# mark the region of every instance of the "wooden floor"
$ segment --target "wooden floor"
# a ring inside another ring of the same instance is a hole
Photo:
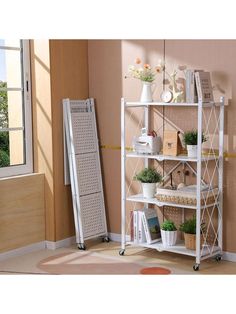
[[[159,252],[155,250],[151,249],[146,249],[138,247],[135,248],[127,246],[124,256],[119,257],[133,262],[147,263],[159,263],[157,264],[171,269],[173,274],[189,274],[193,275],[200,274],[220,274],[224,275],[229,274],[236,274],[236,263],[222,260],[218,262],[214,259],[208,259],[201,262],[200,269],[199,271],[194,271],[192,267],[195,262],[195,259],[191,257],[183,255],[166,252]],[[98,252],[102,254],[117,256],[120,249],[120,243],[115,242],[105,243],[100,243],[99,241],[95,241],[88,244],[88,249]]]
[[[116,258],[120,261],[127,261],[141,264],[145,267],[150,267],[155,266],[164,267],[170,269],[173,275],[179,275],[183,274],[198,275],[210,274],[217,275],[236,274],[236,263],[225,261],[223,260],[218,262],[213,259],[209,259],[201,262],[200,269],[199,271],[194,271],[192,267],[195,262],[194,258],[182,255],[165,252],[161,252],[151,249],[145,249],[138,247],[131,247],[127,246],[124,257],[119,255],[120,243],[114,242],[104,243],[99,239],[88,241],[87,240],[86,245],[88,251],[96,252],[103,255],[112,256]],[[62,248],[55,250],[42,250],[30,253],[17,257],[13,257],[3,261],[0,261],[0,274],[41,274],[45,273],[36,267],[41,260],[55,255],[73,250],[77,251],[77,245],[66,248]]]

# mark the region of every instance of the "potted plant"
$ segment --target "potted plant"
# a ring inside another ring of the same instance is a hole
[[[162,242],[164,247],[171,246],[175,245],[177,240],[177,229],[173,221],[169,220],[165,220],[161,225],[161,234]]]
[[[155,196],[156,190],[156,183],[161,182],[162,178],[161,174],[156,170],[156,169],[148,167],[150,168],[145,168],[135,175],[134,179],[139,181],[142,183],[143,195],[144,198],[152,198]]]
[[[197,152],[198,136],[198,132],[197,130],[193,130],[191,131],[186,131],[183,135],[183,141],[185,145],[186,146],[187,146],[188,157],[193,157],[191,158],[197,157]],[[207,140],[203,132],[202,135],[202,143],[207,141],[205,140]]]
[[[188,249],[192,250],[196,250],[196,217],[194,214],[193,218],[187,220],[183,223],[180,225],[179,230],[183,232],[184,232],[185,247]],[[203,242],[203,238],[202,233],[204,232],[205,228],[205,223],[201,223],[200,230],[201,238],[200,243],[200,247],[202,247]]]

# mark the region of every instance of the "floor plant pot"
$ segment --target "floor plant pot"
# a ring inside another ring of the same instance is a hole
[[[166,231],[161,229],[161,233],[162,243],[164,247],[173,246],[176,244],[177,238],[177,230],[175,231]]]
[[[192,234],[184,233],[184,235],[185,245],[186,249],[192,250],[196,250],[196,234]],[[203,241],[203,237],[201,234],[200,247],[201,249],[202,247]]]
[[[156,183],[142,183],[143,195],[144,198],[154,198],[156,191]]]
[[[198,146],[196,145],[187,145],[188,158],[189,157],[193,158],[197,157],[197,150]]]

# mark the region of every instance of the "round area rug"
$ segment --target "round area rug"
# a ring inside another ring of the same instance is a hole
[[[171,273],[172,272],[168,269],[160,267],[150,267],[146,268],[142,268],[140,271],[141,274],[148,275],[166,275]]]

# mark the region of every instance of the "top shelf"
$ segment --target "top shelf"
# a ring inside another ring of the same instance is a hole
[[[125,100],[125,106],[128,107],[136,107],[153,106],[158,106],[175,107],[198,107],[199,105],[199,103],[174,103],[156,102],[126,102]],[[203,108],[204,107],[219,106],[223,105],[223,102],[211,102],[209,103],[202,103]]]

